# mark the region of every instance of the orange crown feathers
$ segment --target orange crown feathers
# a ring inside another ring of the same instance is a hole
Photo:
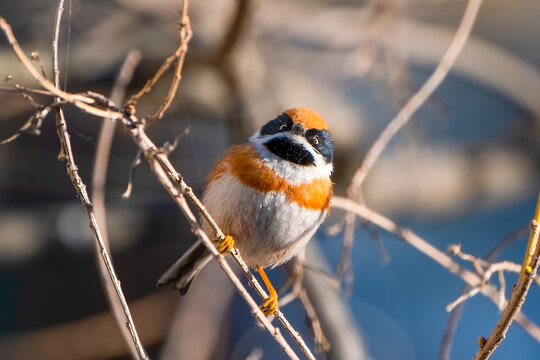
[[[314,111],[310,109],[302,107],[298,107],[285,110],[285,113],[289,115],[292,118],[293,122],[300,123],[304,125],[308,129],[314,128],[315,129],[320,129],[329,130],[327,125],[321,116]]]

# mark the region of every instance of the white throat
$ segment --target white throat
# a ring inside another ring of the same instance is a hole
[[[310,182],[319,178],[329,178],[333,170],[332,164],[326,163],[322,155],[314,150],[304,137],[297,135],[292,135],[281,133],[270,135],[261,135],[259,130],[249,138],[249,142],[253,143],[261,157],[262,161],[273,170],[279,176],[283,178],[292,185],[298,185]],[[315,161],[315,165],[299,165],[283,159],[269,151],[263,144],[271,139],[284,136],[288,136],[297,143],[302,144],[307,151],[312,155]]]

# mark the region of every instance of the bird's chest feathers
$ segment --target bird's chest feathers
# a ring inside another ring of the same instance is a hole
[[[302,167],[298,166],[296,174],[292,166],[288,171],[286,177],[278,176],[275,171],[271,168],[261,159],[253,146],[249,144],[238,146],[233,146],[225,157],[217,166],[214,172],[213,176],[218,176],[227,172],[234,176],[238,181],[245,185],[262,193],[268,193],[272,192],[283,194],[289,202],[311,210],[319,210],[328,209],[332,193],[332,183],[328,177],[324,177],[316,178],[306,182],[302,182],[298,183],[297,179],[302,176]]]

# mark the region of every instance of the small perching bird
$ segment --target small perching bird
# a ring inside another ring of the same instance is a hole
[[[277,294],[262,268],[282,264],[293,257],[306,245],[327,215],[332,195],[332,183],[330,177],[333,170],[333,142],[325,121],[313,110],[299,107],[287,110],[263,126],[244,144],[231,146],[224,157],[218,161],[208,179],[202,201],[220,228],[227,236],[217,245],[220,253],[228,253],[236,246],[247,265],[258,270],[268,289],[269,296],[260,307],[266,315],[273,314],[277,309]],[[182,295],[186,293],[195,277],[212,257],[201,241],[197,242],[163,274],[156,285],[163,286],[171,283]],[[202,228],[211,236],[217,237],[210,226],[203,219]]]

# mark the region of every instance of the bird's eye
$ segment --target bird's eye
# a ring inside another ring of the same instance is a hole
[[[283,113],[263,126],[260,131],[260,135],[271,135],[286,131],[292,128],[293,122],[289,115]]]
[[[315,146],[318,146],[320,144],[320,140],[318,135],[315,135],[312,139],[313,142]]]

